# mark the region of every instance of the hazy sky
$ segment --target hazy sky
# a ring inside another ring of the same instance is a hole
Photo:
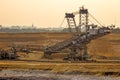
[[[47,27],[51,26],[55,27],[59,27],[64,17],[65,12],[74,12],[78,10],[80,6],[84,5],[85,7],[89,9],[89,12],[97,18],[103,24],[107,25],[112,24],[117,24],[115,25],[120,26],[120,7],[120,0],[0,0],[0,24],[7,26],[16,25],[32,25],[33,22],[36,26],[43,27]]]

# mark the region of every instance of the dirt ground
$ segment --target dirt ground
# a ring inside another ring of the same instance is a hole
[[[30,71],[26,70],[12,70],[14,71],[8,70],[4,70],[0,71],[0,76],[3,76],[1,77],[0,78],[0,80],[120,80],[120,77],[116,77],[102,76],[95,76],[85,75],[71,74],[59,74],[48,72],[41,71],[37,70],[28,70]]]
[[[44,47],[48,45],[52,45],[58,42],[60,42],[66,39],[70,39],[68,38],[72,37],[72,34],[68,33],[26,33],[16,34],[8,33],[10,34],[4,33],[0,33],[0,49],[4,49],[8,47],[6,46],[12,46],[10,45],[16,44],[18,46],[28,46],[34,48]],[[120,59],[120,34],[111,33],[111,34],[106,35],[97,39],[91,41],[88,45],[88,53],[91,55],[96,58],[109,58]],[[43,51],[35,51],[29,54],[26,54],[18,52],[19,58],[24,59],[39,60],[43,55],[44,54]],[[61,53],[52,55],[55,59],[61,59],[61,58],[63,59],[66,55],[66,53],[70,53],[66,50],[62,50],[64,51],[61,51]]]
[[[27,54],[25,53],[19,52],[17,53],[19,56],[18,60],[29,60],[27,61],[7,61],[1,60],[0,63],[0,73],[1,77],[5,75],[5,77],[12,77],[10,76],[6,76],[5,71],[3,70],[20,70],[20,72],[22,68],[22,74],[24,74],[24,70],[32,70],[32,71],[37,70],[41,71],[41,70],[46,72],[46,71],[54,73],[60,74],[75,74],[96,75],[98,76],[103,75],[108,76],[106,75],[111,75],[120,76],[120,38],[120,34],[116,34],[112,33],[99,38],[94,40],[93,39],[89,45],[88,43],[88,50],[89,54],[96,58],[101,59],[104,61],[106,61],[103,59],[116,60],[118,60],[118,63],[117,61],[114,63],[115,62],[109,63],[112,61],[105,63],[106,62],[100,63],[72,63],[68,61],[67,63],[46,62],[40,62],[38,61],[42,59],[44,54],[43,51],[34,51]],[[11,34],[4,33],[0,33],[0,49],[5,49],[9,46],[10,46],[14,44],[18,46],[27,46],[35,48],[42,47],[44,47],[48,45],[52,45],[58,42],[62,41],[66,39],[68,39],[73,36],[72,35],[68,33],[36,33],[30,34],[32,33],[15,34],[9,33]],[[54,59],[58,60],[62,60],[67,54],[65,53],[69,52],[67,50],[63,50],[61,53],[52,55],[53,61]],[[96,80],[102,80],[105,78],[101,78],[97,79],[96,77]],[[90,80],[89,78],[85,80]],[[80,79],[75,79],[77,80],[82,80]],[[38,80],[39,80],[39,76],[38,75]],[[44,76],[45,80],[47,79]],[[54,79],[55,80],[60,80],[58,79]],[[48,80],[52,80],[52,79],[48,79]],[[115,79],[111,79],[109,80],[113,80]],[[120,79],[116,79],[114,80],[118,80]],[[16,78],[19,77],[18,75]],[[68,79],[63,78],[66,80]],[[85,79],[85,77],[82,78]],[[94,78],[90,79],[93,80],[93,79]],[[73,80],[75,80],[74,79],[70,79]],[[35,62],[36,61],[37,61],[39,62]],[[19,72],[14,72],[17,73]],[[62,80],[64,79],[59,79]],[[8,72],[10,71],[6,71]],[[29,72],[31,71],[27,71]],[[5,80],[7,80],[6,78]],[[69,78],[68,80],[70,80]],[[11,72],[10,73],[11,75]]]
[[[92,41],[91,42],[88,46],[89,48],[89,50],[88,50],[90,54],[95,55],[104,56],[105,57],[112,58],[116,58],[116,59],[120,57],[120,34],[110,34],[108,35],[107,35]]]
[[[106,76],[110,75],[115,76],[120,76],[120,64],[118,63],[73,63],[67,62],[69,63],[64,63],[48,62],[41,62],[25,61],[0,61],[0,67],[1,71],[6,70],[22,70],[20,71],[24,70],[22,71],[26,70],[24,71],[29,70],[34,70],[32,71],[37,70],[42,71],[55,73],[60,74],[78,74],[91,75],[102,76],[102,75]],[[4,76],[3,72],[0,72],[1,77],[2,75]]]

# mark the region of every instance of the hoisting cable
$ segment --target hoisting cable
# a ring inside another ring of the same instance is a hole
[[[103,26],[94,16],[89,13],[90,16],[101,26]]]
[[[63,23],[64,23],[65,17],[64,18],[59,26],[60,27],[62,27]]]

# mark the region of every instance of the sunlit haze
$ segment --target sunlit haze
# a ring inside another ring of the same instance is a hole
[[[66,12],[74,12],[78,10],[80,6],[84,5],[86,9],[87,8],[88,8],[91,14],[95,16],[101,23],[106,25],[115,24],[118,26],[120,26],[120,9],[119,11],[120,4],[120,0],[0,0],[0,24],[5,26],[18,25],[30,25],[34,24],[35,26],[42,27],[59,27],[63,19]]]

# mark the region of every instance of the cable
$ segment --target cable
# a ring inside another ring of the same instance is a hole
[[[94,16],[89,13],[90,16],[101,26],[103,26]]]
[[[64,23],[65,17],[64,18],[59,27],[62,27],[63,23]]]
[[[94,23],[90,20],[89,18],[89,23],[90,21],[93,25]]]

